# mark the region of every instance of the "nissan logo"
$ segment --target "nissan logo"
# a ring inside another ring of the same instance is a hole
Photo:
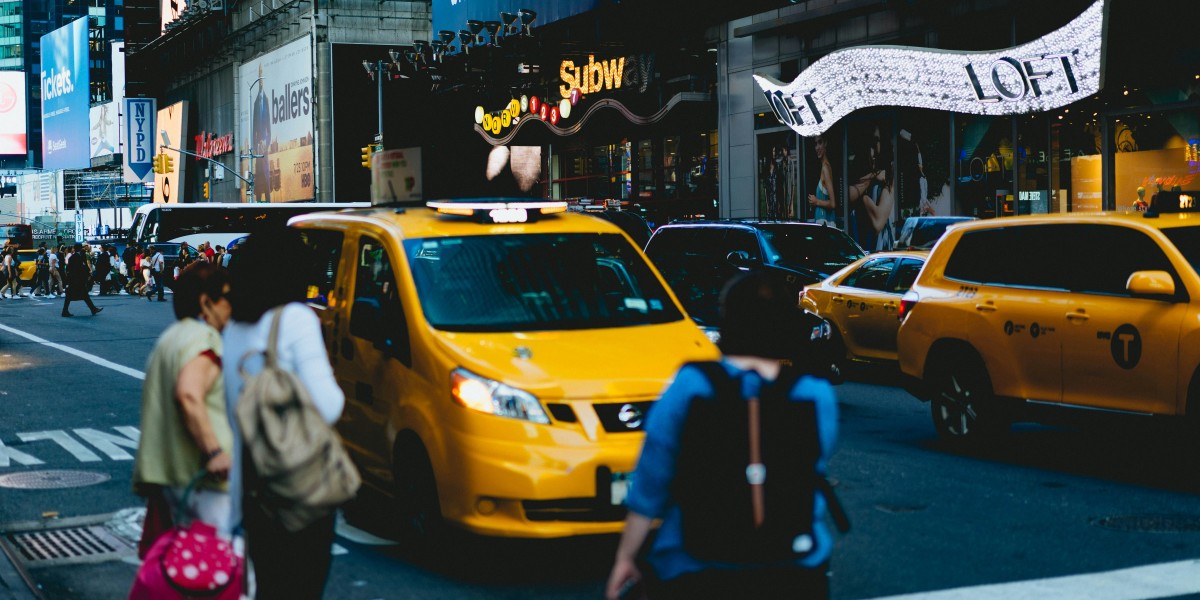
[[[643,415],[641,410],[633,404],[624,404],[619,410],[617,417],[628,429],[636,429],[640,427],[642,423]]]

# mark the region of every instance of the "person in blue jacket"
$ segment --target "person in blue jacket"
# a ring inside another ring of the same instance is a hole
[[[606,589],[606,597],[612,600],[631,596],[630,590],[644,582],[651,598],[823,598],[828,596],[828,564],[834,540],[827,523],[828,508],[825,496],[816,491],[813,506],[813,549],[800,558],[780,564],[717,563],[698,559],[689,552],[683,538],[679,502],[671,495],[684,424],[693,398],[714,396],[714,386],[697,366],[684,365],[648,415],[646,437],[627,500],[629,512]],[[732,280],[721,293],[721,366],[740,384],[743,398],[757,397],[762,389],[781,376],[783,359],[794,353],[788,327],[778,321],[797,309],[782,286],[759,274],[746,274]],[[837,402],[831,385],[824,379],[802,375],[787,395],[791,402],[814,402],[820,454],[815,466],[819,476],[824,476],[837,434]],[[638,555],[650,534],[655,520],[662,521],[645,558],[653,572],[645,579],[637,563]]]

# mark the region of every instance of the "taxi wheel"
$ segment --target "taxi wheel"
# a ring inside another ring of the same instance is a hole
[[[960,353],[955,355],[944,355],[932,369],[932,380],[934,393],[931,403],[931,413],[936,430],[940,437],[955,444],[962,445],[976,444],[995,433],[999,426],[989,411],[995,408],[990,380],[985,369],[978,359]]]
[[[828,362],[829,380],[831,383],[836,385],[844,382],[849,364],[847,357],[847,350],[844,342],[836,326],[831,322],[831,336],[828,345],[828,351],[827,358]]]
[[[430,459],[422,444],[415,439],[397,440],[393,461],[396,503],[401,540],[414,549],[430,550],[443,542],[445,527],[441,513],[435,478]]]

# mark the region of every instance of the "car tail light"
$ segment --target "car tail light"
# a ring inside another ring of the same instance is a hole
[[[806,296],[806,289],[802,289],[799,291],[798,298],[798,305],[803,305],[803,302]]]
[[[917,304],[919,297],[917,293],[910,290],[904,294],[899,304],[898,317],[900,320],[904,320]]]

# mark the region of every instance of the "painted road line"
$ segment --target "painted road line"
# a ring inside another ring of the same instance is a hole
[[[1054,598],[1058,600],[1140,600],[1176,597],[1200,593],[1200,558],[1103,572],[997,584],[976,586],[879,598],[874,600],[1008,600],[1014,598]]]
[[[145,374],[141,371],[120,365],[99,357],[65,345],[52,342],[31,334],[0,324],[0,331],[6,331],[25,338],[36,343],[82,358],[98,365],[141,380],[145,380]]]

